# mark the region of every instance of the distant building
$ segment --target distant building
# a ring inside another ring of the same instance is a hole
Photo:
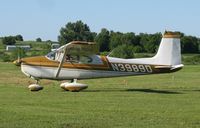
[[[55,43],[51,45],[51,51],[53,51],[59,48],[60,46],[60,44],[56,43]]]
[[[13,45],[7,45],[6,47],[6,51],[11,51],[16,49],[17,48],[21,48],[27,51],[31,49],[32,48],[28,45],[23,45],[19,46]]]

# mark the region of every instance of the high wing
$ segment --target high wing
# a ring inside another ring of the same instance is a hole
[[[96,44],[97,43],[92,42],[88,42],[74,41],[75,42],[70,42],[70,43],[66,45],[66,48],[67,54],[74,55],[91,55],[98,54],[99,52],[98,48]]]
[[[72,61],[71,59],[70,61],[70,56],[74,55],[81,56],[89,56],[94,55],[99,53],[98,46],[97,48],[96,43],[92,42],[75,41],[71,42],[63,46],[58,49],[57,48],[57,53],[55,58],[57,58],[54,60],[58,60],[60,63],[57,70],[56,75],[56,79],[59,76],[60,72],[61,69],[65,59],[67,59],[68,62]]]

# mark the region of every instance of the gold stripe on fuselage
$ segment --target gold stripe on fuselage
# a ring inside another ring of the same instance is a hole
[[[110,68],[108,63],[109,63],[105,56],[101,56],[101,61],[102,59],[103,64],[82,64],[70,62],[64,62],[62,68],[66,68],[79,69],[96,70],[111,70],[111,68]],[[37,66],[48,67],[58,67],[60,63],[59,61],[55,61],[47,59],[45,56],[38,56],[40,57],[35,57],[25,58],[22,60],[22,64],[25,65]]]

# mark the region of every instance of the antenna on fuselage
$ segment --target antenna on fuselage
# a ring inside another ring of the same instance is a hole
[[[115,49],[114,49],[106,56],[108,57],[113,53]]]

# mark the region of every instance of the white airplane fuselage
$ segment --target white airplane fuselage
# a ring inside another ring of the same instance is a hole
[[[111,77],[128,76],[141,75],[152,74],[167,73],[174,72],[180,70],[183,66],[182,64],[176,65],[170,65],[156,64],[155,57],[151,58],[133,59],[124,59],[109,57],[101,56],[95,55],[97,56],[93,56],[93,58],[98,58],[98,59],[103,62],[99,64],[83,64],[71,62],[65,62],[62,67],[60,73],[58,77],[55,77],[58,68],[59,62],[49,60],[48,58],[43,56],[24,59],[23,58],[23,62],[21,65],[21,69],[23,73],[30,77],[32,77],[36,79],[45,79],[62,80],[81,79],[102,78]],[[25,62],[28,61],[28,63]]]
[[[125,76],[138,75],[161,73],[173,72],[174,71],[170,69],[173,68],[169,66],[162,69],[162,70],[155,67],[161,65],[156,65],[152,63],[139,63],[139,62],[144,60],[145,59],[121,59],[109,57],[100,56],[96,56],[96,58],[98,58],[103,61],[106,61],[101,64],[79,64],[71,62],[67,62],[63,64],[63,68],[62,68],[58,77],[56,79],[55,75],[57,71],[59,63],[53,62],[52,65],[43,65],[43,63],[50,63],[48,59],[44,57],[37,57],[37,59],[41,59],[42,59],[47,62],[43,62],[40,60],[38,64],[36,65],[28,63],[30,64],[25,63],[26,59],[23,59],[24,63],[22,63],[21,68],[22,72],[28,76],[31,77],[38,79],[55,79],[60,80],[77,79],[81,79],[96,78]],[[146,60],[147,61],[151,61],[151,58],[147,59]],[[131,63],[131,61],[136,62],[138,63]]]

